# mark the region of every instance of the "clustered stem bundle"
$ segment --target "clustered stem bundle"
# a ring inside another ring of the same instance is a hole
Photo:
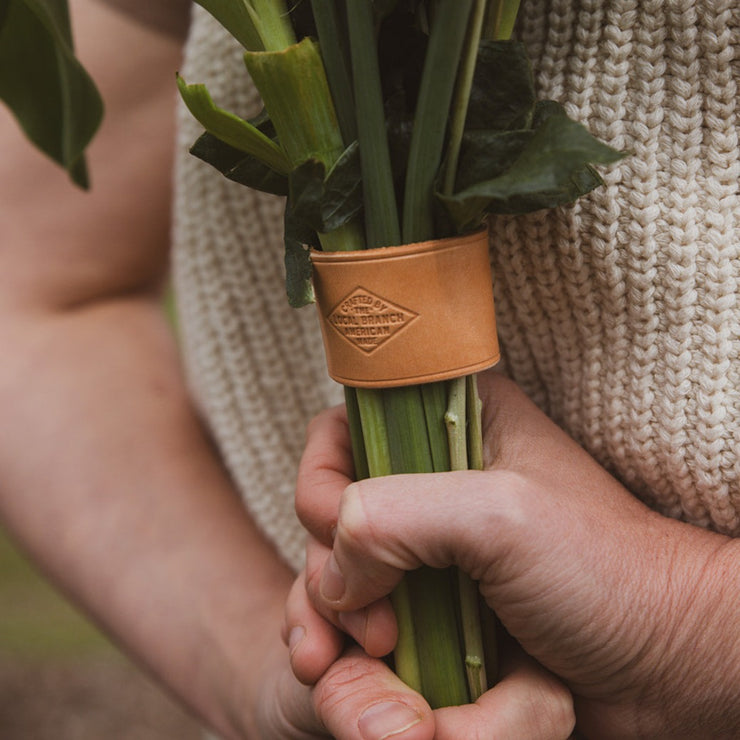
[[[263,99],[266,114],[246,122],[217,107],[203,86],[177,80],[185,102],[207,130],[191,150],[228,177],[251,187],[286,196],[286,258],[288,294],[294,306],[311,300],[310,271],[306,246],[332,251],[394,246],[468,233],[481,227],[488,213],[520,213],[570,202],[602,182],[590,163],[609,163],[619,157],[568,118],[557,103],[536,101],[529,64],[522,46],[509,41],[520,0],[313,0],[297,4],[289,14],[282,0],[197,0],[245,46],[245,64]],[[384,389],[345,388],[357,478],[483,468],[481,409],[475,376],[440,382]],[[435,708],[474,702],[496,678],[491,614],[481,615],[477,586],[464,573],[423,567],[408,574],[392,596],[400,632],[394,659],[397,673]]]

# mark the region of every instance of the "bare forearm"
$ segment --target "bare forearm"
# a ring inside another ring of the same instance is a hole
[[[4,421],[0,431],[0,510],[6,522],[48,572],[158,674],[206,716],[225,727],[225,719],[213,716],[212,697],[248,682],[262,650],[278,641],[265,639],[266,630],[276,634],[291,576],[248,519],[202,430],[188,401],[172,339],[154,301],[131,298],[109,301],[68,312],[0,323],[4,359],[0,372],[0,400]],[[234,706],[248,697],[232,697]]]

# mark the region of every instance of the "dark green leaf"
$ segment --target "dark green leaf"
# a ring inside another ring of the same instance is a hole
[[[277,173],[258,159],[239,150],[223,142],[212,134],[205,132],[190,149],[190,153],[214,167],[230,180],[260,191],[283,196],[288,195],[288,180],[286,176]]]
[[[468,229],[478,224],[485,212],[519,214],[570,203],[602,183],[592,164],[611,164],[624,156],[594,138],[584,127],[568,118],[560,105],[550,102],[539,104],[535,117],[536,128],[528,143],[506,171],[488,180],[470,185],[450,198],[438,195],[459,229]]]
[[[299,308],[314,302],[315,298],[312,283],[312,264],[310,258],[310,247],[318,248],[318,241],[314,231],[296,219],[289,201],[285,211],[284,240],[285,244],[286,290],[290,306]]]
[[[0,98],[7,104],[34,145],[68,170],[74,182],[85,189],[89,186],[84,151],[100,125],[103,113],[103,105],[93,81],[75,57],[68,11],[66,0],[0,0]]]
[[[296,168],[289,176],[289,187],[292,218],[296,221],[318,232],[325,232],[322,215],[322,208],[325,185],[324,181],[326,173],[325,165],[321,161],[314,159],[309,159]]]
[[[493,179],[501,175],[512,166],[534,135],[533,130],[502,131],[491,131],[477,130],[468,132],[464,135],[458,168],[458,176],[455,190],[460,191],[477,184]]]
[[[362,209],[362,176],[360,164],[359,147],[358,142],[353,142],[332,167],[325,182],[325,192],[322,210],[322,216],[325,231],[329,232],[337,229],[353,220]]]
[[[502,130],[525,129],[531,126],[536,99],[531,65],[525,47],[520,42],[506,41],[483,41],[480,47],[466,123],[466,130]]]
[[[355,141],[343,154],[327,174],[323,163],[314,159],[306,160],[290,174],[290,201],[294,219],[317,232],[326,233],[337,229],[352,220],[362,208],[361,176],[359,164],[359,148]]]

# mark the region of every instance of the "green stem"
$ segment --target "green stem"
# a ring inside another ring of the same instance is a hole
[[[434,238],[434,198],[435,182],[442,158],[444,141],[459,62],[465,40],[473,0],[439,0],[435,14],[417,103],[406,177],[403,218],[403,239],[406,244]]]
[[[265,51],[280,51],[296,43],[295,35],[289,19],[287,8],[283,0],[245,0],[247,10],[261,39]]]
[[[466,419],[466,379],[463,377],[450,380],[449,403],[444,418],[447,431],[451,465],[451,470],[468,470]]]
[[[442,193],[446,195],[453,195],[456,180],[460,153],[478,54],[488,0],[475,0],[469,25],[467,41],[455,92],[442,188]]]
[[[508,40],[511,36],[515,26],[520,4],[520,0],[493,0],[489,5],[484,25],[483,37],[492,40]]]
[[[384,398],[385,392],[377,390],[357,388],[353,390],[357,401],[369,475],[375,477],[390,475],[394,472],[391,462],[391,454]],[[406,684],[420,693],[422,689],[419,654],[417,650],[416,633],[413,616],[414,610],[406,579],[396,587],[391,596],[399,632],[397,643],[394,653],[396,673]]]
[[[354,97],[350,72],[349,57],[342,43],[345,34],[338,13],[337,0],[311,0],[312,9],[329,85],[336,110],[345,146],[347,146],[357,139],[357,125],[355,116]]]
[[[386,412],[393,473],[420,473],[435,472],[427,430],[425,411],[419,385],[384,389],[383,396]]]
[[[347,0],[347,12],[355,96],[356,116],[362,168],[366,237],[368,248],[399,245],[401,237],[386,128],[375,32],[372,0]]]
[[[433,466],[434,472],[444,472],[450,470],[450,453],[444,417],[447,407],[448,382],[436,382],[422,385],[421,389]]]
[[[323,250],[328,252],[335,251],[357,251],[365,248],[364,235],[361,226],[357,220],[354,220],[331,232],[325,233],[319,233],[318,237]]]
[[[454,569],[441,570],[424,567],[406,574],[411,602],[414,608],[413,616],[424,696],[432,708],[460,705],[470,703],[465,669],[459,644],[458,621],[454,584],[455,576]]]
[[[465,573],[458,571],[458,588],[463,639],[465,654],[465,665],[471,702],[475,702],[488,688],[486,672],[486,658],[479,606],[479,591],[476,583]]]
[[[396,587],[391,595],[391,601],[397,621],[398,631],[398,638],[394,653],[395,672],[406,685],[419,693],[423,692],[422,674],[417,647],[412,605],[407,575]]]
[[[374,389],[355,388],[359,411],[369,473],[371,477],[379,477],[389,475],[393,472],[391,462],[391,456],[389,438],[382,392]]]
[[[459,647],[459,628],[450,571],[423,567],[406,575],[411,603],[413,629],[421,672],[424,698],[434,707],[464,704],[468,702],[468,690],[464,667]],[[435,471],[427,430],[427,420],[420,386],[411,386],[383,390],[393,473],[422,473]]]
[[[458,597],[460,610],[466,673],[471,701],[475,701],[487,689],[483,638],[479,613],[479,600],[477,586],[467,574],[458,571]],[[467,412],[468,404],[467,378],[463,377],[450,381],[449,405],[444,419],[447,426],[452,470],[468,470]]]
[[[484,470],[484,462],[482,422],[482,403],[479,396],[477,375],[467,376],[467,405],[468,427],[468,446],[469,468],[473,470]]]
[[[369,467],[362,429],[361,415],[357,396],[356,389],[345,386],[344,391],[346,408],[350,433],[355,471],[355,480],[362,480],[370,477]]]

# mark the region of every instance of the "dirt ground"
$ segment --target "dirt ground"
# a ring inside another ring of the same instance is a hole
[[[203,735],[194,722],[147,678],[123,659],[86,659],[79,662],[63,661],[57,664],[50,661],[22,663],[4,660],[0,656],[0,739],[5,740],[202,740]]]
[[[192,719],[156,685],[136,668],[117,648],[51,586],[13,545],[0,528],[0,740],[202,740],[203,735]]]

